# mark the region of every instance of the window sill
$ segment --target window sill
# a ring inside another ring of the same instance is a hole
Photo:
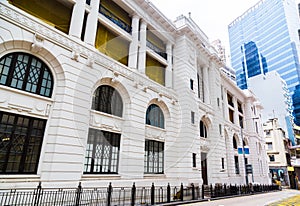
[[[148,179],[153,178],[164,178],[167,176],[164,174],[144,174],[144,178],[146,179],[150,178]]]
[[[35,174],[29,175],[31,174],[26,174],[22,175],[18,174],[19,175],[10,174],[6,174],[8,175],[0,175],[0,182],[4,183],[5,182],[12,182],[10,181],[17,182],[37,182],[35,181],[40,180],[40,176]]]
[[[112,179],[119,179],[122,177],[118,174],[83,174],[81,179],[84,180],[94,180],[92,179],[96,180],[103,179],[103,180]]]

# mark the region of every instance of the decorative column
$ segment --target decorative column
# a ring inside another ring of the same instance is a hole
[[[94,45],[95,43],[96,36],[98,21],[98,12],[100,4],[100,0],[91,0],[91,9],[89,14],[87,18],[87,20],[85,32],[84,42],[89,43],[87,44]]]
[[[204,94],[204,101],[206,104],[210,104],[209,93],[209,84],[208,77],[209,79],[208,74],[208,68],[206,65],[203,69],[204,86],[204,90],[203,88]]]
[[[79,38],[81,38],[81,34],[83,25],[85,10],[85,4],[86,4],[85,0],[77,0],[74,6],[73,7],[72,15],[71,20],[69,32],[69,35],[72,36]]]
[[[172,68],[173,70],[172,59],[172,55],[173,57],[172,50],[172,45],[169,41],[166,46],[167,60],[168,65],[167,65],[166,69],[165,78],[165,86],[169,88],[172,88],[173,82],[173,73]]]
[[[132,25],[131,23],[132,31],[132,42],[130,43],[129,50],[129,54],[128,67],[132,68],[137,69],[137,65],[138,43],[139,30],[138,32],[139,26],[139,16],[135,15],[132,18]]]
[[[146,41],[147,23],[145,21],[141,21],[140,30],[140,46],[138,60],[138,69],[141,73],[145,73],[146,63]]]

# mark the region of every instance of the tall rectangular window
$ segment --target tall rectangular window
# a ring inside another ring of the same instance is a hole
[[[229,114],[229,119],[233,124],[234,122],[234,111],[233,110],[229,108],[228,110]]]
[[[266,143],[267,145],[267,150],[273,150],[273,147],[272,142],[268,142]]]
[[[222,169],[225,169],[225,165],[224,158],[221,158],[221,165]]]
[[[195,124],[195,112],[191,111],[191,123],[194,124]]]
[[[144,163],[144,173],[149,174],[163,174],[164,172],[164,142],[162,142],[151,140],[145,140],[145,144]]]
[[[13,114],[2,112],[0,112],[0,174],[35,174],[37,170],[44,133],[45,126],[47,121],[45,120],[29,117]]]
[[[196,153],[193,153],[192,155],[193,167],[196,167]]]
[[[200,98],[200,77],[198,72],[197,75],[197,79],[198,93],[198,98]]]
[[[84,167],[84,173],[109,174],[117,174],[118,172],[119,155],[120,147],[120,134],[90,128],[89,131],[86,152]]]
[[[235,172],[236,174],[240,174],[239,167],[239,161],[238,156],[234,156],[235,168]]]
[[[270,162],[274,162],[275,160],[275,155],[269,155],[269,158]]]
[[[190,89],[193,90],[194,84],[193,86],[194,82],[191,78],[190,80]]]

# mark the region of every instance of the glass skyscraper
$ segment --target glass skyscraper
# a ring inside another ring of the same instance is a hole
[[[236,71],[237,84],[242,90],[251,87],[248,82],[247,79],[259,74],[264,74],[269,71],[277,71],[286,82],[291,96],[296,99],[299,99],[300,95],[300,81],[299,55],[300,49],[299,40],[300,28],[298,8],[294,0],[261,0],[242,15],[236,19],[228,26],[231,61],[231,65]],[[300,125],[300,109],[294,110],[295,123]],[[293,108],[300,108],[300,101],[293,101]]]

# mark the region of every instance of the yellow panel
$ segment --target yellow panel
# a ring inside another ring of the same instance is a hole
[[[125,65],[129,64],[128,63],[128,58],[129,44],[126,40],[119,36],[119,37],[105,27],[99,23],[98,22],[97,34],[96,36],[95,47],[101,52]]]
[[[288,171],[294,171],[294,167],[291,167],[289,166],[287,167]]]
[[[125,11],[115,3],[111,0],[101,0],[100,3],[102,5],[107,9],[113,14],[119,18],[126,23],[126,24],[131,25],[131,19],[126,11]]]
[[[147,32],[147,40],[157,47],[162,51],[164,52],[165,50],[165,45],[161,39],[160,39],[150,31],[148,29]]]
[[[151,79],[159,83],[160,84],[165,85],[165,69],[164,65],[163,65],[159,62],[148,55],[146,57],[146,75]]]
[[[62,31],[67,34],[69,30],[70,21],[72,12],[71,8],[68,8],[62,4],[55,0],[9,0],[9,4],[10,3],[19,8],[49,24]]]

